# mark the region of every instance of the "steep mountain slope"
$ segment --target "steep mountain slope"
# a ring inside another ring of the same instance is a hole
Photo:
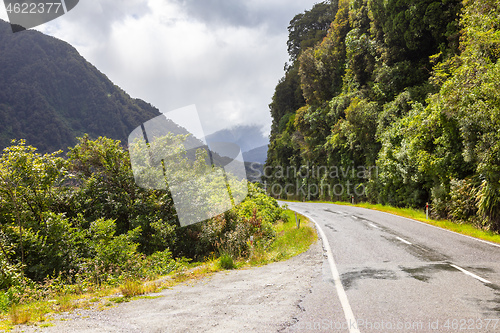
[[[161,114],[158,110],[144,101],[132,98],[114,84],[103,74],[87,61],[70,45],[62,41],[35,31],[25,31],[13,34],[8,23],[0,20],[0,148],[7,146],[12,139],[26,139],[27,143],[36,147],[43,152],[48,152],[66,148],[76,143],[75,137],[88,133],[92,137],[104,136],[121,140],[125,143],[130,132],[144,122]]]

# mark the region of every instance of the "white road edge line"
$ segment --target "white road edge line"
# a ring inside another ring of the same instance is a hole
[[[369,223],[370,226],[377,229],[381,229],[379,227],[372,223]]]
[[[374,212],[382,213],[390,216],[404,219],[421,224],[427,226],[444,231],[448,232],[468,238],[474,240],[493,246],[498,247],[500,248],[500,244],[498,244],[488,241],[466,235],[450,230],[442,228],[426,223],[413,219],[393,214],[376,210],[368,209],[369,208],[350,206],[346,206],[348,207],[352,207],[364,209]],[[336,205],[334,204],[329,204],[332,205]]]
[[[412,243],[402,238],[398,237],[396,237],[398,240],[408,245],[412,245]]]
[[[491,282],[476,275],[460,267],[453,264],[450,264],[450,266],[451,266],[467,275],[468,275],[484,283],[491,284]]]
[[[339,273],[337,267],[333,258],[333,253],[330,246],[325,234],[318,223],[311,217],[303,213],[300,213],[308,218],[314,222],[321,237],[325,248],[327,253],[327,256],[337,293],[341,303],[345,317],[347,321],[350,333],[360,333],[360,331],[357,327],[357,322],[352,311],[352,309],[348,300],[347,295],[341,281]]]

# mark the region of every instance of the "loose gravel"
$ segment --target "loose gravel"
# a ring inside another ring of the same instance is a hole
[[[54,326],[46,327],[21,325],[16,327],[12,332],[79,333],[111,332],[115,333],[174,332],[287,332],[297,321],[304,309],[301,304],[307,295],[311,293],[312,285],[322,273],[323,253],[320,241],[316,241],[308,251],[284,262],[279,262],[260,267],[240,270],[219,272],[198,281],[187,282],[151,295],[160,297],[152,299],[141,299],[119,304],[103,310],[77,310],[71,313],[56,314],[51,317],[50,322]]]

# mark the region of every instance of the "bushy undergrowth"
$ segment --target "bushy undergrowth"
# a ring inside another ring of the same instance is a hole
[[[284,218],[283,211],[274,199],[269,198],[257,185],[249,184],[249,193],[244,202],[223,214],[201,223],[180,228],[171,196],[167,191],[147,190],[137,186],[131,170],[129,153],[118,142],[104,138],[93,140],[85,137],[62,158],[59,153],[40,155],[34,148],[20,141],[5,149],[0,158],[0,310],[7,311],[17,304],[27,303],[69,293],[87,293],[104,286],[119,286],[132,292],[134,281],[150,280],[185,267],[188,261],[223,255],[232,259],[248,257],[250,243],[265,247],[270,245],[276,235],[273,225]],[[175,137],[167,138],[165,142],[176,143]],[[188,167],[183,177],[189,177]]]
[[[233,209],[217,217],[202,223],[199,235],[200,244],[206,245],[205,252],[220,254],[224,253],[237,257],[247,257],[250,241],[267,247],[274,239],[276,235],[273,225],[278,221],[286,219],[283,208],[280,208],[276,200],[267,196],[263,190],[250,183],[248,197],[245,201]]]
[[[219,261],[221,268],[226,269],[231,269],[235,268],[235,265],[232,256],[229,254],[222,254],[219,259]]]
[[[487,229],[491,228],[490,218],[485,208],[487,205],[483,199],[488,197],[488,194],[484,192],[485,184],[468,177],[467,179],[451,179],[449,189],[441,186],[432,191],[432,209],[433,217],[444,219],[448,219],[454,222],[461,223],[468,223],[480,228]]]

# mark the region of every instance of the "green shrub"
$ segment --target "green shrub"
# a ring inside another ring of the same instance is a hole
[[[4,313],[8,311],[10,309],[11,305],[11,300],[7,292],[3,292],[1,293],[0,294],[0,312]]]
[[[263,222],[272,224],[285,219],[284,214],[284,210],[280,208],[278,202],[273,198],[268,196],[263,189],[259,188],[256,184],[248,183],[248,198],[236,207],[237,214],[246,218],[247,219],[253,218],[255,210],[257,210],[257,217],[263,220]]]
[[[223,254],[222,254],[219,259],[219,264],[221,268],[226,269],[234,269],[235,267],[232,256],[229,254],[225,254],[227,253]]]
[[[129,231],[128,233],[115,236],[116,228],[116,223],[112,220],[108,220],[100,219],[92,223],[90,230],[91,236],[90,247],[94,253],[93,257],[85,260],[84,269],[87,274],[92,277],[96,284],[100,284],[107,281],[111,278],[117,278],[124,274],[128,277],[137,277],[140,273],[142,261],[142,257],[137,251],[138,244],[134,242],[141,230],[138,228]]]
[[[0,274],[0,290],[6,290],[12,286],[21,284],[23,280],[22,270],[20,264],[14,265],[8,262],[6,258],[0,258],[0,263],[1,267]]]
[[[229,254],[235,257],[246,257],[249,253],[249,248],[250,238],[253,237],[254,241],[264,247],[268,246],[275,238],[276,234],[273,225],[279,221],[286,219],[284,211],[278,204],[276,200],[267,196],[263,191],[253,184],[249,184],[249,194],[245,200],[233,209],[227,212],[202,223],[198,236],[199,243],[203,246],[203,251],[206,253],[212,252]]]
[[[446,188],[442,185],[434,187],[431,191],[431,196],[432,200],[431,211],[432,216],[439,218],[448,218],[450,211],[450,196]]]
[[[236,256],[244,256],[247,249],[247,241],[250,236],[250,225],[244,222],[244,220],[236,215],[234,211],[230,211],[215,217],[203,223],[202,224],[199,236],[199,240],[202,245],[204,245],[206,252],[226,253],[230,253]]]
[[[172,253],[168,250],[160,251],[156,252],[146,258],[143,262],[143,277],[150,277],[166,275],[180,268],[185,266],[189,261],[188,259],[184,258],[176,260],[172,258]]]
[[[454,179],[451,181],[450,196],[450,205],[449,209],[452,220],[459,222],[472,222],[477,224],[478,218],[477,214],[478,210],[477,203],[477,190],[472,179],[468,179],[458,180]]]
[[[500,231],[500,182],[496,181],[497,182],[492,181],[484,180],[481,185],[478,192],[478,213],[486,219],[486,223],[489,229],[497,232]]]

